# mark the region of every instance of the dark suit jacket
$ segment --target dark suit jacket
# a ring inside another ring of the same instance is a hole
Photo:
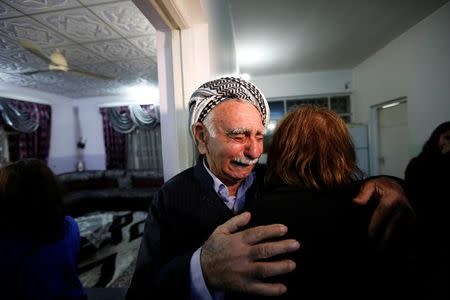
[[[135,272],[126,299],[154,299],[176,297],[173,299],[190,299],[190,260],[192,255],[207,239],[217,226],[221,225],[234,215],[218,196],[213,187],[213,180],[204,167],[200,158],[196,166],[188,169],[177,175],[163,185],[150,207],[138,256]],[[257,196],[257,181],[246,192],[246,203],[252,203]]]

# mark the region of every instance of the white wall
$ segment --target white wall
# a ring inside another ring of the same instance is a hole
[[[346,84],[349,84],[351,80],[352,74],[351,70],[337,70],[333,71],[289,74],[282,74],[270,76],[263,76],[253,77],[250,79],[262,92],[266,98],[288,97],[324,94],[350,92],[346,88]]]
[[[437,125],[450,119],[450,86],[449,82],[450,74],[450,3],[447,4],[393,41],[354,69],[352,84],[353,88],[352,107],[357,122],[368,123],[370,106],[406,95],[408,103],[409,151],[411,157],[416,156],[419,152],[423,144]]]
[[[234,74],[238,73],[238,68],[236,60],[236,55],[234,39],[234,33],[228,0],[201,0],[202,5],[208,20],[208,30],[210,65],[210,70],[211,78],[215,78],[223,75]]]
[[[48,164],[56,174],[74,171],[76,164],[76,146],[75,123],[73,111],[73,104],[55,101],[52,105],[52,116],[51,137],[50,150]]]

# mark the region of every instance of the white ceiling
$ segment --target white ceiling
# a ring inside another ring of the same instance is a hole
[[[121,93],[125,87],[140,84],[157,85],[155,31],[153,27],[130,0],[0,0],[0,82],[30,88],[74,98],[116,95]],[[254,76],[353,68],[381,48],[440,7],[449,0],[229,0],[234,26],[236,47],[240,71]],[[70,66],[116,78],[112,80],[102,80],[68,73],[52,72],[24,75],[16,74],[22,72],[46,69],[48,63],[18,46],[17,39],[29,39],[38,45],[47,56],[57,48],[64,52]],[[239,59],[242,52],[249,52],[250,56],[243,60]]]
[[[157,85],[157,75],[155,41],[155,29],[131,1],[103,0],[1,0],[0,5],[0,81],[15,85],[75,98],[115,95],[121,93],[125,87],[137,85]],[[20,39],[30,40],[39,46],[46,55],[50,55],[56,48],[62,50],[71,67],[113,77],[113,80],[103,80],[70,73],[50,72],[27,75],[16,74],[22,72],[48,69],[48,64],[37,56],[25,50],[16,42]]]
[[[248,73],[253,76],[353,68],[411,27],[445,4],[449,0],[276,0],[229,0],[234,25],[236,50],[241,73]]]

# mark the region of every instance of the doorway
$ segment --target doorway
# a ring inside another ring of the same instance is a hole
[[[371,163],[373,172],[371,175],[392,175],[400,178],[404,178],[404,171],[409,161],[408,144],[408,128],[407,97],[402,97],[375,105],[371,107],[372,147]]]

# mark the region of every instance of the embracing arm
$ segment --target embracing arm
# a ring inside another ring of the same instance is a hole
[[[401,179],[388,176],[381,176],[372,178],[363,182],[358,195],[354,198],[354,202],[361,205],[365,205],[373,198],[378,201],[374,212],[371,218],[368,231],[370,237],[376,240],[381,248],[385,247],[395,236],[399,228],[404,228],[405,224],[413,226],[415,222],[415,213],[410,204],[400,183]]]
[[[230,292],[271,296],[277,296],[287,292],[286,286],[280,283],[271,283],[264,280],[270,277],[291,272],[296,268],[294,261],[287,259],[272,261],[262,261],[277,255],[295,251],[299,249],[300,245],[297,241],[290,239],[275,241],[266,241],[284,236],[288,230],[286,226],[279,224],[275,224],[255,227],[240,231],[240,229],[250,222],[250,213],[246,212],[234,217],[225,223],[217,227],[202,247],[201,258],[201,264],[205,281],[209,288]]]

